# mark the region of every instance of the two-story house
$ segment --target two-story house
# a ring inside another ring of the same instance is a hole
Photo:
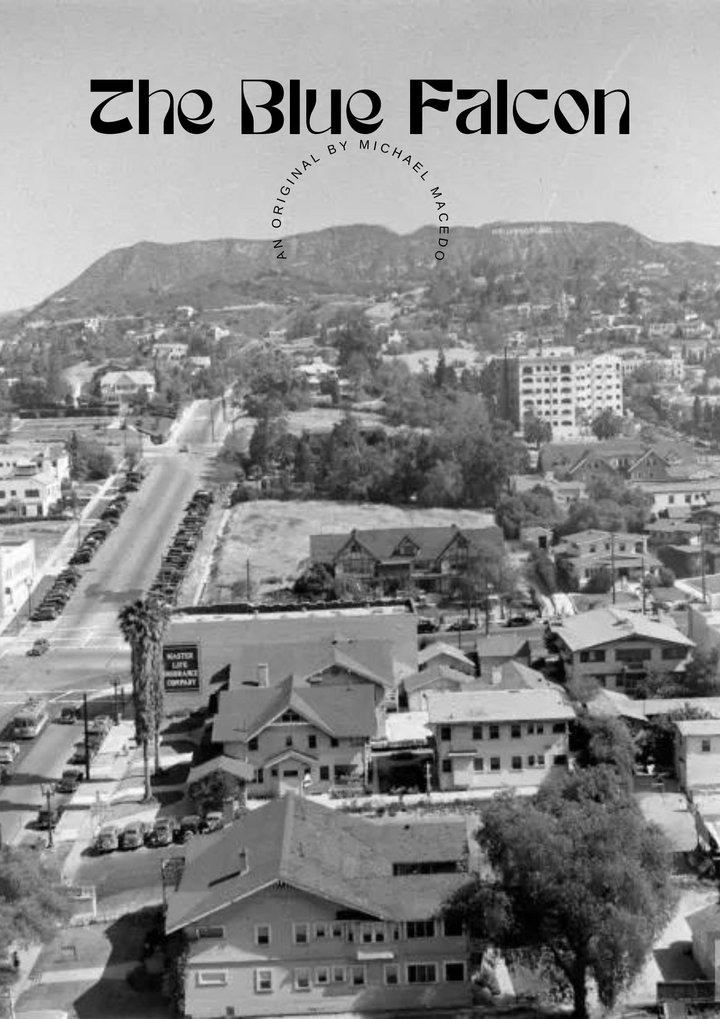
[[[684,670],[695,643],[675,627],[638,613],[626,612],[616,608],[602,608],[574,616],[564,617],[561,621],[551,624],[550,628],[556,639],[564,664],[567,679],[589,677],[608,689],[631,693],[650,668],[655,672],[671,672]]]
[[[453,693],[428,693],[426,697],[429,723],[435,738],[438,778],[440,790],[469,789],[498,790],[505,787],[538,788],[554,765],[567,765],[568,756],[569,724],[576,714],[560,690],[551,688],[491,689]]]
[[[299,683],[295,677],[290,677],[275,687],[243,687],[221,692],[212,732],[212,742],[223,744],[223,754],[245,761],[253,767],[254,775],[247,787],[249,796],[275,796],[309,787],[315,792],[323,792],[336,785],[352,782],[365,786],[368,782],[369,764],[369,742],[378,732],[378,719],[373,687],[368,684],[349,686],[315,686]]]
[[[354,530],[348,534],[328,534],[312,535],[310,539],[310,559],[313,564],[322,564],[332,570],[337,581],[358,582],[368,587],[378,587],[387,592],[416,587],[424,591],[449,593],[458,579],[466,573],[474,558],[489,546],[502,547],[503,539],[501,530],[496,527],[461,529],[454,525],[446,527],[427,527]]]
[[[184,971],[185,1015],[192,1018],[366,1013],[467,1007],[472,1003],[467,940],[460,924],[439,918],[444,901],[468,879],[467,829],[464,823],[395,825],[353,817],[291,794],[263,805],[215,836],[191,841],[177,888],[167,893],[166,933],[183,933],[188,948]]]
[[[709,718],[705,719],[676,720],[675,761],[677,775],[681,786],[687,793],[700,786],[717,788],[720,777],[720,719]]]

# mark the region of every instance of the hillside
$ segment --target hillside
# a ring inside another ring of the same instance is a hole
[[[438,234],[433,226],[402,237],[382,227],[358,225],[333,228],[284,239],[285,260],[278,260],[270,241],[227,239],[165,244],[143,242],[105,254],[68,285],[41,303],[32,313],[55,319],[98,313],[118,314],[160,310],[187,303],[208,309],[256,301],[337,293],[362,295],[421,284],[433,278],[439,268],[434,256]],[[611,223],[493,223],[476,228],[452,227],[443,270],[453,276],[481,275],[490,272],[523,272],[530,278],[561,280],[566,275],[626,275],[641,280],[648,265],[676,283],[719,278],[720,248],[700,244],[656,242],[627,227]]]

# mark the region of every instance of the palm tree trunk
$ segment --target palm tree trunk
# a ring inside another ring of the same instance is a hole
[[[147,737],[142,740],[143,758],[144,788],[144,800],[148,801],[152,799],[152,792],[150,776],[149,761],[149,742]]]

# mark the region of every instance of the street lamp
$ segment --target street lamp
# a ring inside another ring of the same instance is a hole
[[[50,849],[54,848],[54,839],[53,834],[54,830],[53,807],[52,801],[55,793],[55,788],[53,784],[42,784],[41,789],[46,801],[48,832],[48,839],[47,848]]]

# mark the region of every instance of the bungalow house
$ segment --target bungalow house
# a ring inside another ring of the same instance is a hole
[[[489,689],[457,693],[427,693],[428,720],[435,737],[439,785],[441,790],[472,789],[499,790],[505,787],[538,788],[554,765],[566,765],[568,760],[569,723],[576,715],[559,688],[549,687],[533,689]]]
[[[379,588],[386,592],[416,588],[430,592],[449,593],[472,564],[473,559],[489,546],[499,547],[503,544],[502,531],[494,526],[464,530],[454,525],[447,527],[394,528],[370,530],[354,530],[349,533],[312,535],[310,539],[310,560],[312,564],[321,564],[332,570],[337,581]]]
[[[155,377],[152,372],[144,370],[129,370],[125,371],[110,371],[104,374],[100,380],[100,391],[103,402],[112,405],[121,405],[142,394],[150,398],[155,395]]]
[[[492,674],[493,670],[509,661],[516,661],[529,666],[531,657],[531,649],[528,637],[514,630],[505,631],[478,638],[475,646],[474,653],[478,663],[478,673],[481,678],[485,678]]]
[[[467,939],[460,923],[439,918],[447,897],[468,880],[469,855],[466,824],[446,820],[441,824],[390,825],[350,816],[291,794],[263,805],[211,838],[194,840],[187,846],[185,865],[176,887],[167,889],[166,934],[181,935],[188,949],[184,968],[184,1012],[191,1019],[211,1019],[218,1016],[273,1017],[304,1014],[398,1013],[404,1010],[466,1009],[472,1002]]]
[[[212,731],[212,742],[223,745],[223,754],[247,762],[255,770],[246,790],[250,796],[277,796],[289,791],[300,792],[309,786],[316,792],[326,792],[333,786],[355,781],[364,787],[367,783],[369,766],[368,741],[378,733],[378,716],[372,686],[310,686],[290,677],[275,687],[244,687],[221,692]]]
[[[596,680],[602,687],[631,693],[649,668],[657,672],[683,671],[695,644],[675,627],[655,620],[644,615],[612,608],[601,608],[549,624],[564,662],[567,680],[587,677]]]
[[[674,724],[676,729],[675,756],[676,771],[681,787],[688,793],[700,786],[720,788],[720,719],[710,718],[708,719],[676,720]]]

